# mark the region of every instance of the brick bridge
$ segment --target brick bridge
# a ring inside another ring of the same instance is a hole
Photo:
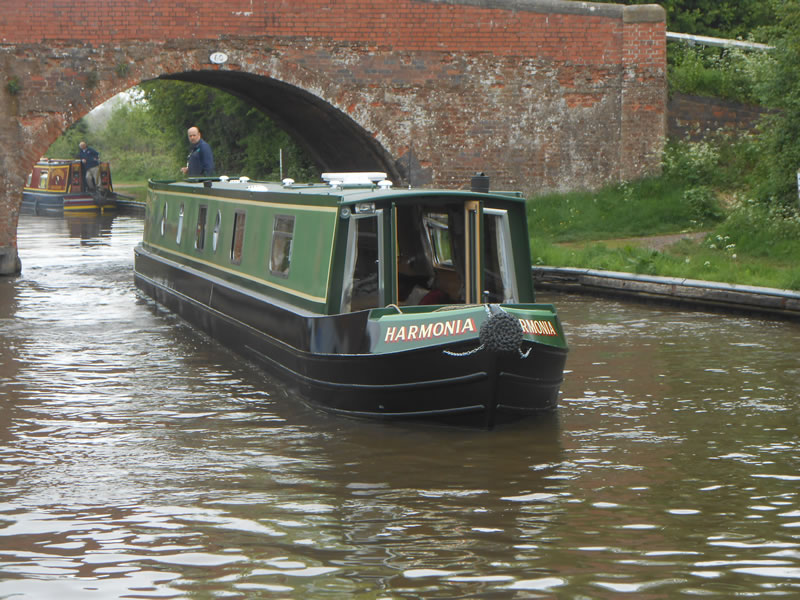
[[[388,172],[396,184],[462,187],[476,170],[491,175],[493,187],[534,191],[587,187],[634,178],[657,171],[665,130],[666,100],[665,13],[658,5],[627,6],[554,0],[86,0],[78,4],[62,0],[0,3],[0,119],[0,275],[19,271],[16,232],[22,185],[37,158],[72,124],[103,101],[145,80],[168,78],[210,85],[236,94],[269,114],[300,143],[323,170],[376,170]],[[211,61],[212,54],[222,52],[228,57],[222,65]]]

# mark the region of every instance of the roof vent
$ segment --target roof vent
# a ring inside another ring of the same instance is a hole
[[[294,184],[295,182],[293,179],[289,178],[284,178],[282,181],[283,187],[287,188],[291,188]]]
[[[392,185],[393,185],[391,181],[387,179],[382,179],[384,180],[379,181],[377,185],[382,190],[386,190],[391,189]]]
[[[344,172],[340,173],[322,173],[321,178],[335,188],[354,187],[372,187],[377,183],[386,179],[386,173],[372,172]]]
[[[228,182],[230,178],[229,177],[225,175],[221,175],[220,177],[219,175],[219,181],[222,182]]]
[[[246,183],[251,180],[250,179],[250,178],[246,176],[240,176],[238,180],[241,183]]]

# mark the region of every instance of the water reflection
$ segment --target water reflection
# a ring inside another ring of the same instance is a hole
[[[798,497],[797,324],[690,313],[579,297],[556,297],[572,348],[559,412],[554,417],[481,432],[433,426],[386,425],[335,418],[304,406],[289,390],[136,294],[132,282],[132,248],[141,233],[141,221],[121,214],[97,230],[100,239],[75,237],[64,219],[23,218],[19,229],[24,275],[0,284],[0,597],[133,598],[233,597],[341,598],[568,597],[790,596],[800,592],[800,509]]]

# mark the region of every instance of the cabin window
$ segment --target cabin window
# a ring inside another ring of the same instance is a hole
[[[287,215],[276,215],[273,222],[272,243],[270,259],[270,270],[271,274],[282,277],[288,277],[290,266],[292,250],[292,243],[295,217]]]
[[[39,187],[41,189],[47,189],[48,185],[48,182],[49,174],[47,170],[43,170],[40,172]]]
[[[204,249],[206,229],[207,213],[207,206],[201,204],[198,209],[198,215],[196,231],[195,248],[201,251]]]
[[[243,251],[243,246],[245,231],[245,225],[246,215],[245,211],[236,211],[234,215],[233,230],[233,236],[230,255],[232,263],[237,265],[241,263]]]
[[[487,208],[484,212],[484,227],[483,278],[483,290],[489,302],[512,302],[518,299],[511,241],[509,220],[507,211]]]
[[[180,244],[182,236],[182,232],[184,219],[184,213],[185,211],[183,202],[180,206],[176,238],[176,243]]]
[[[212,234],[212,252],[216,252],[218,244],[222,216],[220,210],[217,210],[213,231]]]
[[[32,172],[28,174],[27,178],[27,182],[25,187],[31,187],[32,176]]]
[[[423,220],[431,249],[431,253],[434,264],[437,267],[445,266],[449,267],[453,267],[452,252],[452,247],[448,223],[448,218],[447,214],[441,213],[428,213]]]
[[[166,224],[168,209],[168,204],[166,201],[163,206],[162,217],[161,219],[160,230],[162,237],[165,236],[166,230]]]

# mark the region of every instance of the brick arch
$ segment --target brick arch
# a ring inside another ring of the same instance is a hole
[[[202,70],[165,75],[159,78],[206,85],[220,89],[237,96],[266,114],[291,136],[306,152],[321,171],[385,171],[396,181],[403,182],[406,174],[400,172],[390,153],[360,124],[335,105],[295,85],[268,75],[238,71]]]
[[[461,188],[478,169],[492,176],[493,187],[533,192],[558,189],[587,188],[658,172],[666,122],[666,46],[664,9],[656,5],[628,6],[557,0],[298,0],[287,2],[239,0],[211,3],[200,0],[83,0],[77,22],[58,2],[0,3],[0,246],[0,275],[17,270],[16,230],[23,180],[39,155],[72,123],[105,100],[143,80],[165,77],[212,84],[243,96],[278,120],[325,169],[376,168],[389,172],[397,182]],[[229,57],[223,65],[211,62],[210,55],[222,51]]]

